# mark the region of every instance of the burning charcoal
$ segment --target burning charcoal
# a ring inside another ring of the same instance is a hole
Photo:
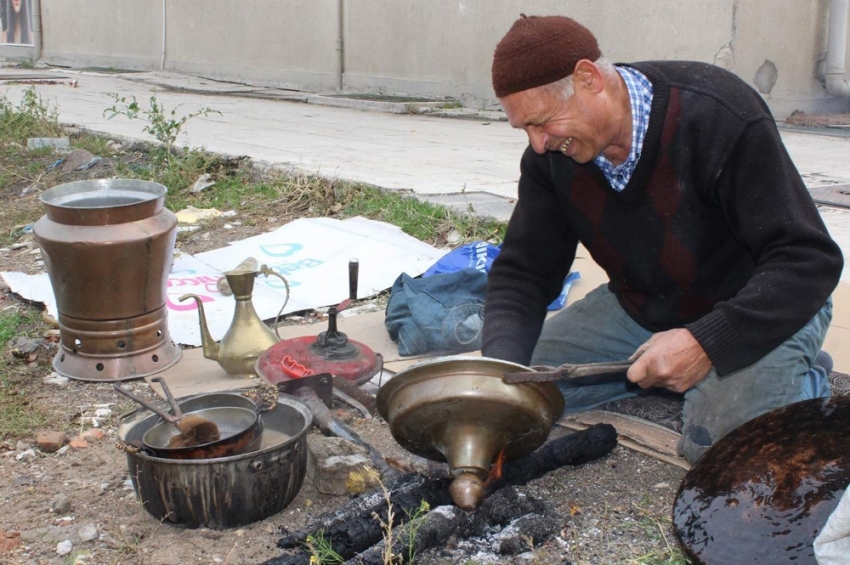
[[[375,515],[386,521],[387,498],[382,490],[378,489],[350,501],[335,511],[325,514],[306,527],[284,537],[278,542],[278,546],[287,551],[281,557],[268,561],[266,565],[283,565],[307,563],[309,559],[309,554],[304,545],[306,537],[320,531],[337,553],[347,559],[370,547],[382,539],[382,529]],[[432,480],[416,475],[401,475],[386,484],[397,521],[402,521],[415,512],[423,500],[431,507],[449,504],[448,480]]]
[[[522,484],[568,464],[579,464],[604,456],[615,447],[617,439],[615,428],[604,423],[578,432],[553,440],[527,457],[504,465],[502,477],[492,484],[493,492],[472,515],[459,509],[431,511],[409,528],[403,523],[418,510],[423,500],[432,508],[452,503],[449,494],[450,479],[403,474],[386,483],[398,529],[393,535],[402,541],[410,528],[418,528],[414,542],[418,552],[440,545],[446,545],[453,536],[464,538],[474,537],[489,547],[495,544],[504,552],[523,551],[518,540],[527,535],[536,541],[544,541],[560,524],[543,502],[517,492],[511,485]],[[308,564],[310,555],[304,544],[307,536],[320,532],[338,554],[352,563],[360,564],[372,563],[373,556],[380,555],[383,531],[376,515],[385,522],[387,507],[385,491],[379,489],[352,500],[337,510],[322,516],[298,531],[284,536],[277,545],[286,551],[282,556],[266,562],[270,565]],[[499,540],[491,537],[504,529],[508,530]]]
[[[466,512],[454,506],[438,506],[421,517],[393,530],[393,554],[400,556],[405,564],[410,554],[418,555],[427,550],[440,545],[444,545],[449,538],[468,524],[469,519]],[[352,565],[384,565],[385,542],[383,540],[345,563]]]
[[[546,511],[546,507],[543,501],[521,494],[513,487],[507,487],[497,491],[485,500],[476,512],[470,528],[465,537],[476,536],[482,536],[492,532],[494,528],[502,528],[519,516],[533,513],[540,514]]]
[[[529,540],[539,543],[546,540],[559,530],[561,524],[559,520],[551,516],[531,513],[521,516],[512,522],[494,537],[493,551],[502,555],[515,555],[532,549]]]

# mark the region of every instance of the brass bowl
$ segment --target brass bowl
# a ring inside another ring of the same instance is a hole
[[[448,462],[455,480],[452,492],[453,500],[462,508],[475,508],[483,498],[485,482],[494,459],[501,453],[504,461],[517,459],[537,449],[548,437],[552,425],[564,410],[564,398],[554,383],[505,384],[501,378],[507,372],[532,370],[525,366],[492,358],[468,356],[450,356],[418,363],[397,374],[377,392],[378,411],[389,424],[391,433],[397,442],[408,451],[431,460]]]

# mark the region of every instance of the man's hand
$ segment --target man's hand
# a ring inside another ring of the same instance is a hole
[[[627,374],[628,380],[644,388],[660,386],[679,393],[684,393],[703,379],[711,369],[712,364],[701,346],[687,329],[675,329],[656,333],[637,350],[629,359],[634,362]]]

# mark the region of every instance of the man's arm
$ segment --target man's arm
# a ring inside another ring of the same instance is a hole
[[[704,378],[713,365],[722,376],[751,365],[778,346],[806,324],[824,304],[836,285],[843,265],[840,249],[830,237],[811,198],[785,149],[772,120],[762,119],[749,124],[733,148],[714,187],[712,200],[719,201],[730,228],[738,240],[756,261],[756,268],[746,285],[731,299],[717,303],[707,315],[681,329],[656,334],[634,354],[635,363],[628,373],[629,379],[643,386],[663,386],[682,393]]]
[[[509,223],[502,248],[489,273],[485,303],[482,354],[527,365],[530,359],[540,333],[548,304],[558,295],[575,256],[577,239],[568,226],[560,207],[549,171],[549,155],[537,155],[529,147],[523,156],[519,186],[519,198]]]

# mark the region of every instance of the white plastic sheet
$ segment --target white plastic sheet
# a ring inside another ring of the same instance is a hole
[[[274,231],[233,243],[223,248],[195,255],[176,254],[167,287],[168,327],[174,342],[186,345],[201,345],[198,315],[194,300],[179,303],[178,298],[187,293],[201,296],[211,336],[216,340],[221,339],[231,323],[234,307],[234,297],[218,294],[217,283],[223,272],[234,268],[248,257],[254,257],[288,279],[292,293],[283,314],[336,304],[348,297],[348,263],[353,257],[359,260],[358,298],[368,297],[389,288],[402,271],[416,277],[433,264],[444,252],[403,233],[400,228],[386,223],[356,217],[345,220],[324,218],[296,220]],[[32,275],[16,272],[2,272],[2,276],[12,291],[29,300],[44,303],[50,315],[58,317],[58,310],[47,273]],[[285,288],[280,278],[259,276],[256,280],[253,304],[262,319],[275,318],[285,300]]]

